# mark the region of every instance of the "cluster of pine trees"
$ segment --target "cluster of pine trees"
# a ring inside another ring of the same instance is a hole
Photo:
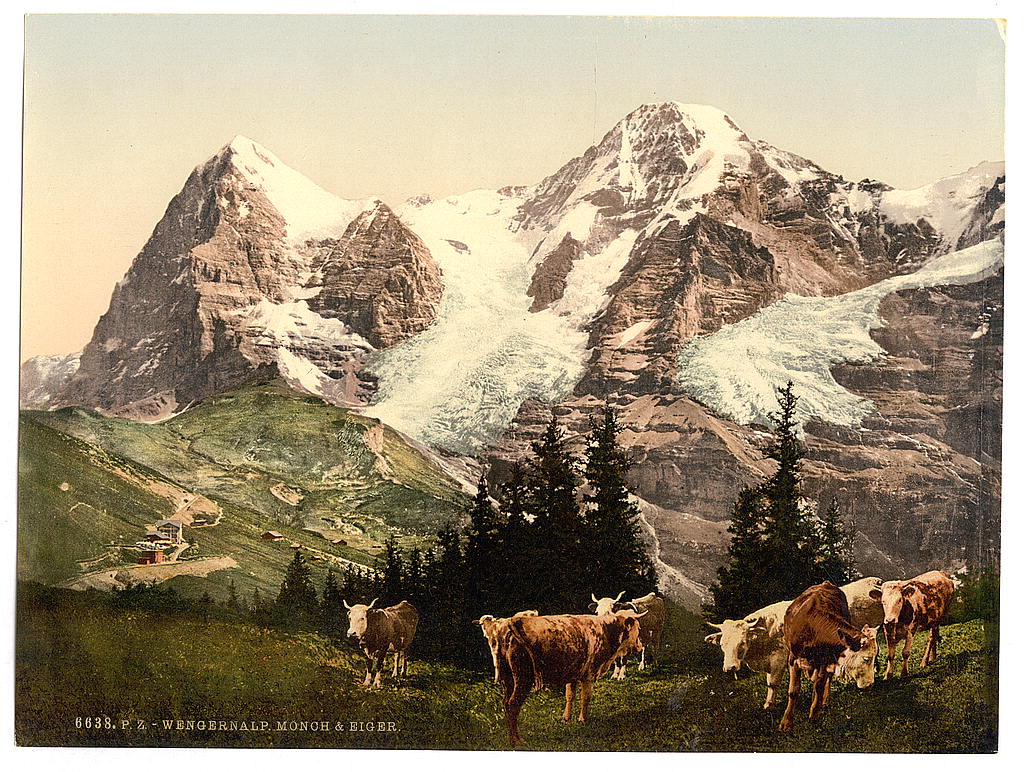
[[[762,449],[766,456],[778,463],[776,472],[760,484],[742,489],[733,508],[730,528],[729,563],[718,570],[718,582],[711,587],[711,601],[704,609],[710,619],[740,618],[770,603],[794,598],[809,586],[827,580],[839,586],[855,579],[852,549],[852,534],[845,529],[836,500],[819,506],[816,513],[804,502],[799,467],[804,451],[797,432],[796,407],[798,399],[791,383],[777,390],[778,411],[770,416],[772,440]]]
[[[254,597],[248,609],[256,621],[270,624],[321,628],[332,635],[344,635],[344,601],[367,603],[376,597],[378,608],[408,599],[420,612],[417,651],[461,662],[485,661],[488,655],[475,620],[486,613],[502,617],[530,607],[544,613],[585,613],[591,594],[640,596],[657,588],[655,570],[642,542],[637,505],[630,499],[626,479],[628,461],[617,440],[620,428],[609,406],[588,436],[582,459],[574,456],[556,419],[552,418],[527,461],[511,465],[505,480],[493,492],[482,475],[465,525],[461,530],[450,524],[437,533],[435,543],[427,549],[401,550],[393,538],[387,541],[379,570],[372,572],[348,568],[339,578],[328,568],[321,593],[316,590],[310,565],[297,550],[275,599]]]

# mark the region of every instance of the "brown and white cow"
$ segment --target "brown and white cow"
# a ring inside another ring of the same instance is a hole
[[[510,618],[497,618],[492,615],[484,615],[474,622],[479,625],[491,651],[494,670],[494,683],[499,682],[498,667],[498,651],[501,635],[507,625],[509,619],[522,616],[538,616],[538,610],[525,610],[516,613]]]
[[[788,668],[788,656],[783,633],[784,616],[792,601],[782,601],[764,607],[747,615],[741,620],[725,620],[720,624],[707,623],[720,632],[706,636],[705,641],[720,646],[723,652],[723,672],[736,674],[744,664],[753,671],[765,674],[768,688],[764,709],[769,710],[774,702],[777,688],[782,684]],[[881,586],[881,578],[869,577],[845,585],[840,588],[847,599],[852,626],[860,628],[866,624],[876,628],[881,624],[881,604],[870,596],[870,591]],[[874,678],[875,656],[865,651],[861,656],[845,661],[839,675],[863,688],[872,685]],[[870,649],[877,654],[877,645]]]
[[[521,743],[518,727],[518,717],[529,693],[545,686],[565,686],[565,705],[563,721],[569,720],[575,695],[579,693],[580,703],[579,722],[586,721],[593,683],[604,675],[616,658],[638,650],[640,621],[633,611],[623,611],[616,614],[597,616],[583,615],[563,615],[510,618],[499,640],[499,675],[504,693],[503,703],[511,744]]]
[[[348,613],[349,625],[347,636],[357,641],[364,654],[367,670],[363,686],[370,686],[377,687],[381,686],[381,672],[388,653],[395,652],[393,677],[398,677],[400,669],[402,677],[407,674],[408,651],[416,632],[419,615],[413,605],[404,600],[395,605],[381,609],[373,608],[376,598],[371,603],[350,605],[343,601]]]
[[[744,664],[752,670],[766,674],[768,690],[763,708],[769,710],[774,703],[776,690],[781,683],[786,670],[788,659],[783,633],[784,617],[791,601],[782,601],[762,608],[751,613],[741,620],[726,619],[721,624],[707,623],[719,631],[706,637],[705,642],[719,645],[723,652],[723,672],[736,674]]]
[[[643,671],[649,662],[652,667],[656,664],[658,651],[666,617],[666,607],[663,599],[653,592],[626,602],[619,602],[624,590],[616,599],[608,598],[597,599],[593,594],[590,609],[598,615],[613,613],[623,610],[631,610],[636,612],[641,620],[640,627],[640,641],[641,649],[638,670]],[[619,680],[625,679],[628,657],[623,657],[616,660],[611,678]]]
[[[786,709],[779,726],[780,731],[789,731],[792,727],[796,699],[799,694],[802,675],[808,675],[814,690],[809,716],[812,720],[817,719],[822,708],[827,704],[832,678],[837,668],[863,650],[877,647],[877,629],[865,625],[859,630],[851,624],[847,598],[839,588],[827,581],[808,588],[791,603],[784,616],[784,637],[787,649],[790,680]],[[874,670],[872,665],[871,672],[872,681]]]
[[[940,626],[945,620],[954,591],[954,586],[950,577],[943,571],[930,571],[909,580],[885,582],[873,595],[881,602],[884,614],[883,625],[887,647],[887,663],[884,679],[891,678],[895,650],[899,642],[903,641],[901,677],[908,676],[908,664],[914,632],[929,631],[929,640],[920,664],[922,669],[937,658],[937,649],[940,639]]]

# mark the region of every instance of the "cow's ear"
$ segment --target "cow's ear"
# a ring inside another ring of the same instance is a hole
[[[597,608],[598,603],[589,603],[588,608],[591,612],[595,612]]]
[[[861,638],[858,636],[852,636],[845,631],[839,630],[838,632],[840,638],[846,647],[853,651],[859,651],[861,648]]]
[[[707,643],[715,645],[719,645],[723,634],[720,632],[708,635],[703,639]]]
[[[916,590],[916,587],[910,584],[908,584],[903,586],[902,591],[902,596],[907,597],[913,595]]]
[[[881,600],[882,596],[882,591],[876,588],[870,590],[868,594],[871,599],[877,600]]]

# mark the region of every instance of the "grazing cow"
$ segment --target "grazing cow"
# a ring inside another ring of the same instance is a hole
[[[579,615],[564,615],[510,618],[502,634],[499,649],[499,674],[504,693],[504,708],[511,744],[521,743],[518,727],[518,717],[525,701],[531,692],[545,686],[565,686],[565,705],[563,721],[569,720],[575,695],[579,693],[580,703],[579,722],[586,721],[591,692],[595,681],[605,674],[616,657],[638,650],[640,622],[634,611],[623,611],[616,614],[599,616]]]
[[[591,610],[599,616],[624,610],[631,610],[636,612],[641,620],[640,625],[640,638],[641,652],[638,670],[643,671],[646,667],[649,658],[651,666],[655,665],[666,616],[665,601],[654,592],[627,602],[619,602],[624,590],[616,599],[606,598],[598,599],[592,594]],[[628,657],[622,657],[615,661],[612,675],[613,679],[621,680],[625,678]]]
[[[763,708],[769,710],[774,703],[776,690],[782,681],[788,661],[783,632],[784,616],[791,601],[782,601],[765,607],[748,615],[742,620],[725,620],[720,624],[707,623],[720,631],[705,637],[706,642],[719,645],[723,652],[723,672],[736,674],[744,664],[752,670],[766,674],[768,690]]]
[[[901,678],[908,675],[908,662],[914,633],[925,630],[929,631],[929,640],[920,664],[922,669],[936,659],[940,635],[939,627],[945,620],[954,591],[954,584],[944,571],[930,571],[909,580],[886,582],[871,595],[881,602],[884,614],[883,626],[887,647],[887,663],[884,680],[891,677],[895,651],[899,641],[903,641]]]
[[[474,622],[481,626],[483,634],[491,651],[494,670],[494,683],[499,682],[498,668],[499,642],[502,634],[510,618],[497,618],[491,615],[484,615]],[[512,618],[523,616],[538,616],[538,610],[525,610],[515,613]]]
[[[847,660],[862,650],[877,644],[877,630],[865,625],[859,630],[852,625],[846,595],[837,587],[828,581],[808,588],[791,603],[784,616],[784,637],[787,649],[790,678],[787,706],[779,726],[780,731],[789,731],[792,727],[796,699],[799,693],[802,674],[806,674],[812,683],[814,691],[809,716],[813,721],[819,717],[821,709],[827,704],[832,678],[838,666],[844,666]],[[872,665],[871,679],[875,670]]]
[[[357,641],[364,654],[367,670],[363,686],[370,686],[377,687],[381,686],[381,674],[386,656],[391,652],[395,653],[393,677],[398,677],[400,668],[402,677],[407,675],[408,651],[415,634],[419,616],[413,605],[404,600],[396,605],[381,609],[373,608],[376,598],[369,605],[357,604],[351,606],[343,600],[348,613],[349,622],[348,637]]]
[[[749,614],[741,620],[725,620],[720,624],[708,624],[720,631],[706,637],[705,642],[721,646],[723,653],[723,672],[737,673],[743,664],[753,671],[765,674],[768,688],[764,709],[771,709],[777,690],[788,670],[788,655],[783,635],[784,615],[791,602],[783,601],[765,607]],[[851,616],[851,624],[859,628],[866,624],[877,628],[881,623],[881,604],[870,596],[870,590],[881,586],[881,579],[870,577],[840,587],[847,599]],[[855,664],[852,660],[841,673],[845,679],[855,681],[861,689],[871,685],[866,672],[867,666],[874,667],[874,657],[869,662],[862,656]]]

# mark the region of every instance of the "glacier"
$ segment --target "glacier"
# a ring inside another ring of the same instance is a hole
[[[438,318],[431,327],[397,346],[370,355],[366,369],[380,380],[378,391],[365,413],[394,427],[413,438],[460,454],[473,454],[496,439],[511,422],[523,401],[531,398],[555,402],[567,396],[583,374],[587,337],[570,316],[560,316],[549,310],[530,314],[531,298],[526,295],[531,276],[529,239],[507,227],[522,200],[493,191],[476,191],[465,195],[411,207],[400,216],[424,241],[443,270],[445,289]]]
[[[885,325],[877,310],[885,296],[901,290],[936,286],[970,284],[992,276],[1003,266],[1003,243],[996,238],[975,246],[937,257],[913,273],[891,277],[868,287],[834,297],[807,297],[790,294],[748,318],[687,342],[679,351],[677,384],[700,402],[737,423],[768,425],[768,415],[778,408],[774,389],[791,381],[798,396],[797,418],[801,426],[812,418],[853,428],[876,409],[873,403],[846,390],[832,376],[831,369],[837,365],[871,363],[886,353],[870,336],[870,331]]]

